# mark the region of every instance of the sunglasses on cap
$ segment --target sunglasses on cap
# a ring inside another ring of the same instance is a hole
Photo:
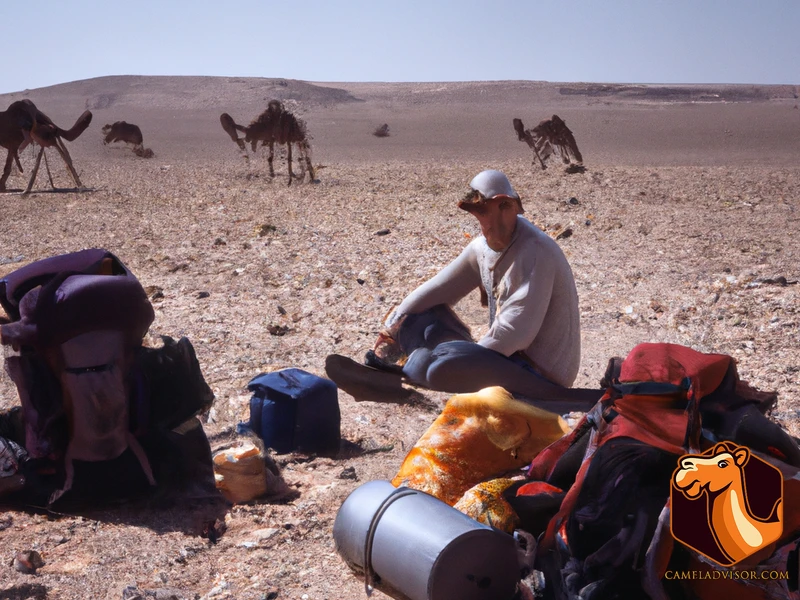
[[[489,203],[493,201],[501,201],[512,200],[516,205],[518,215],[524,212],[520,199],[508,195],[500,194],[494,196],[490,198],[486,198],[483,194],[476,190],[470,190],[458,203],[458,207],[469,212],[479,214],[484,214],[488,211]]]

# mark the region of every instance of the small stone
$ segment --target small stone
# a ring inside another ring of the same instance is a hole
[[[556,233],[555,239],[557,240],[569,238],[573,234],[573,230],[571,228],[567,227],[561,231],[557,234]]]
[[[142,592],[135,586],[128,586],[123,589],[122,596],[122,600],[144,600],[145,597],[143,592]]]
[[[148,286],[144,288],[147,295],[151,301],[159,300],[164,298],[163,289],[159,286],[151,285],[153,286]]]
[[[290,331],[289,327],[282,325],[276,325],[272,324],[274,325],[269,325],[267,329],[270,334],[274,336],[282,336]]]
[[[277,528],[265,528],[263,529],[259,529],[251,532],[248,537],[252,538],[241,545],[250,544],[256,545],[260,542],[271,539],[281,531]]]
[[[34,550],[27,550],[29,551],[18,552],[15,556],[13,563],[14,568],[19,572],[26,574],[33,574],[40,568],[44,566],[44,561],[39,553]]]
[[[268,234],[276,232],[277,228],[271,224],[263,224],[254,228],[254,232],[258,237],[262,237]]]
[[[350,466],[342,470],[342,472],[337,476],[339,479],[352,480],[358,480],[358,476],[354,467]]]
[[[21,262],[25,258],[24,255],[20,255],[13,257],[0,257],[0,265],[4,265],[9,264]]]

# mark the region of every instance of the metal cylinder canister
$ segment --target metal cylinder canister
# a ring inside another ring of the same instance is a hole
[[[428,494],[408,488],[395,488],[390,482],[378,480],[365,483],[352,492],[340,507],[335,520],[333,533],[337,551],[353,571],[364,574],[368,593],[373,587],[398,600],[507,600],[513,596],[520,576],[516,542],[512,536],[473,520],[445,503]]]

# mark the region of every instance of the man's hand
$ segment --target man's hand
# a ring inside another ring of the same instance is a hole
[[[403,352],[399,344],[395,339],[392,333],[388,330],[383,330],[378,335],[378,337],[373,347],[374,354],[380,359],[388,363],[397,364],[403,364],[407,358]]]
[[[384,328],[378,335],[378,337],[373,347],[373,351],[378,358],[388,363],[403,364],[407,358],[403,352],[397,340],[397,334],[407,315],[397,313],[396,307],[388,312],[384,319]]]

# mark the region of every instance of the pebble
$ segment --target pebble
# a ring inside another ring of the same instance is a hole
[[[44,566],[44,561],[39,553],[34,550],[29,550],[16,553],[13,563],[15,570],[21,573],[28,574],[33,574],[40,568]]]
[[[354,467],[351,466],[344,469],[339,473],[338,478],[348,480],[358,480],[358,476]]]

